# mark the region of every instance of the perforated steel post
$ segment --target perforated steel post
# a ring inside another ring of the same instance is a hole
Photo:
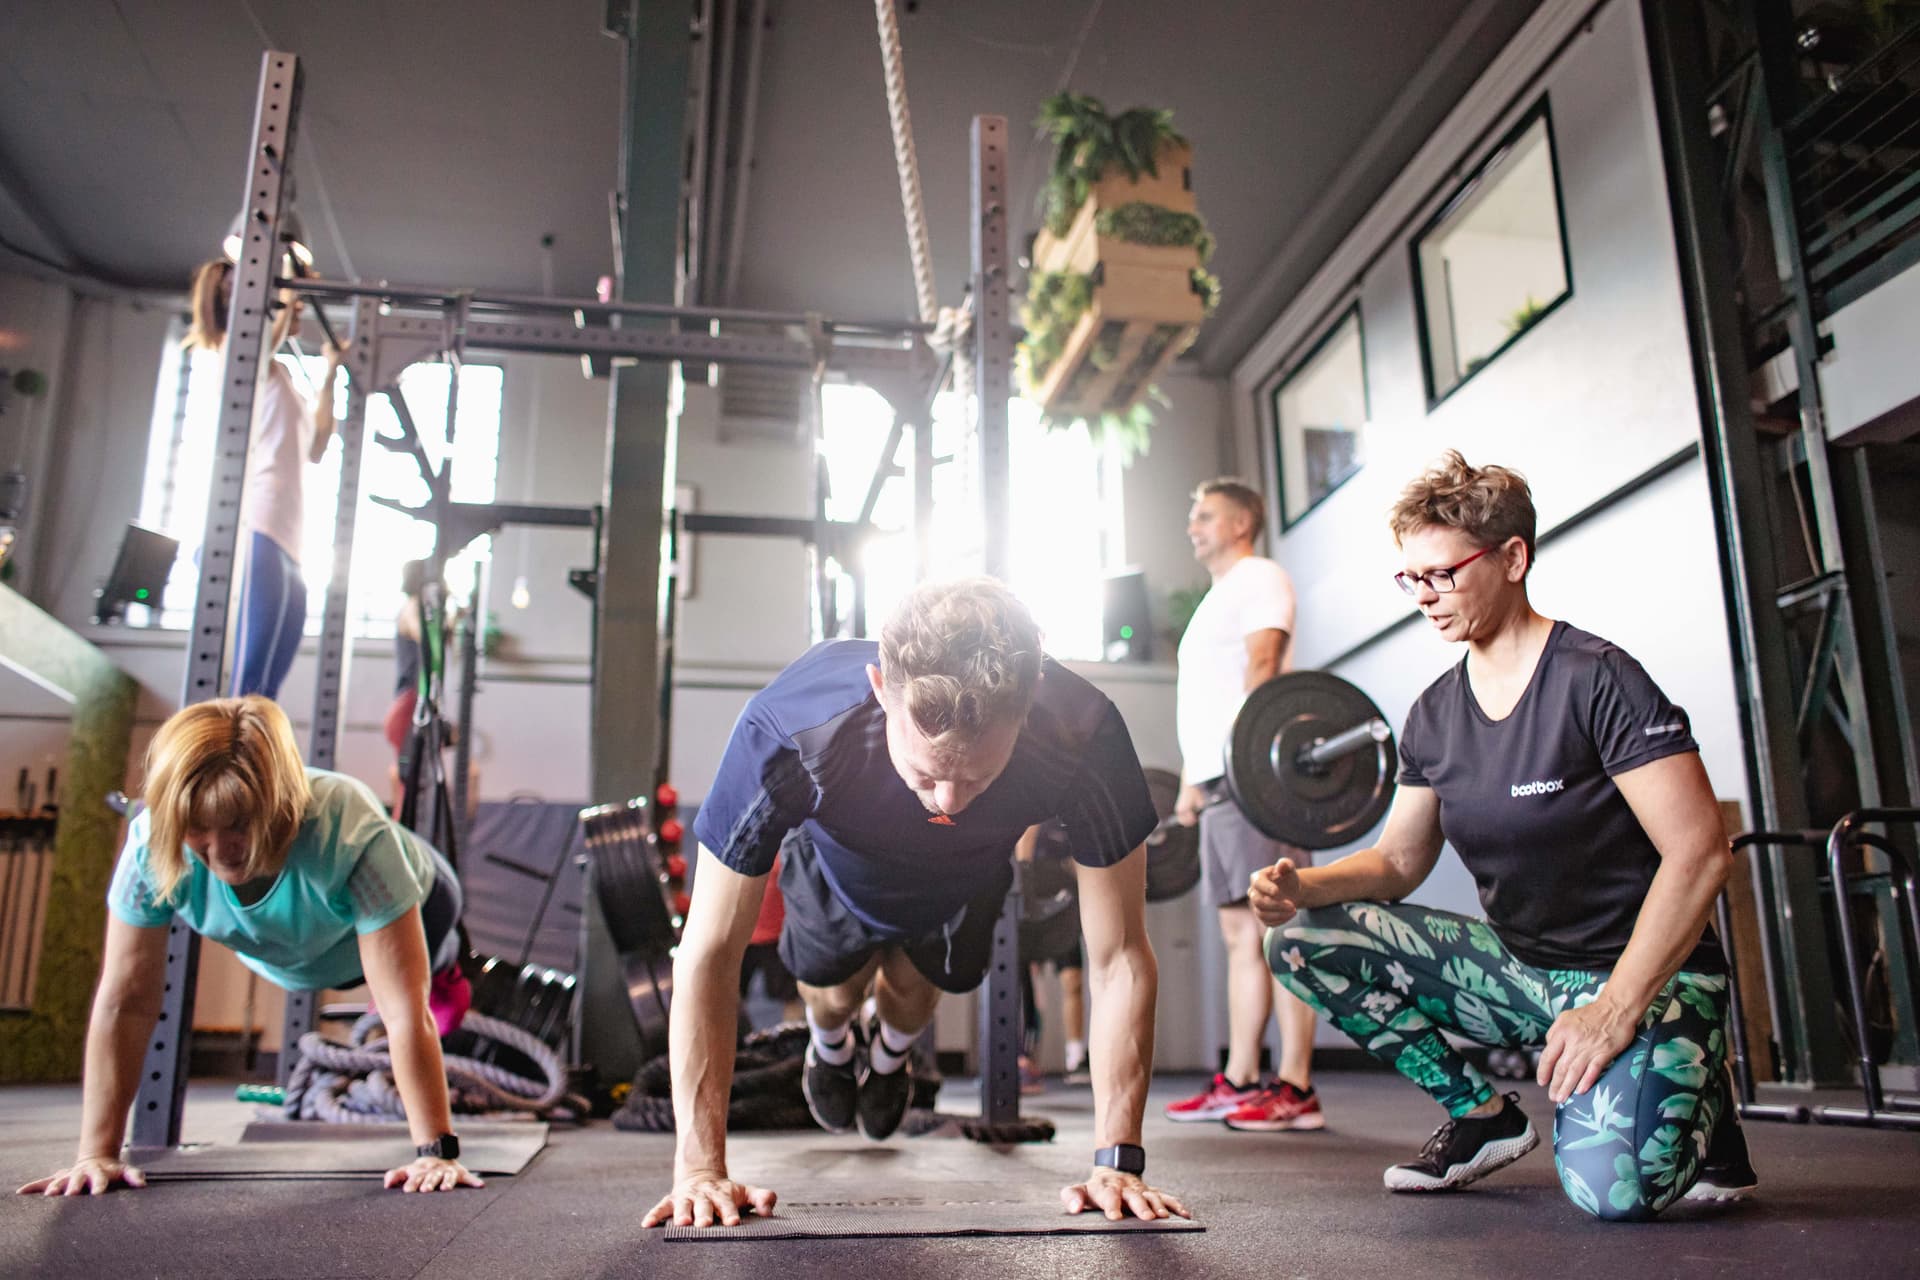
[[[200,569],[181,700],[183,706],[219,696],[236,559],[240,507],[260,369],[274,355],[268,346],[273,283],[282,255],[280,232],[297,124],[301,84],[299,60],[290,53],[269,50],[263,57],[243,208],[243,236],[234,272],[223,364],[222,387]],[[135,1148],[177,1145],[190,1050],[199,937],[176,918],[170,928],[162,1010],[144,1058],[129,1140]]]
[[[970,176],[974,370],[977,400],[986,573],[1004,581],[1009,571],[1010,491],[1007,403],[1010,392],[1011,345],[1009,319],[1006,202],[1007,125],[1004,117],[978,115],[972,122]],[[991,958],[979,1007],[982,1115],[992,1124],[1019,1119],[1018,1063],[1024,1030],[1017,936],[1019,896],[1016,876],[1016,888],[1007,898],[994,931]]]

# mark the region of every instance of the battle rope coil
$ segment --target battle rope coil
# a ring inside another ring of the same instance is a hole
[[[347,1043],[331,1041],[312,1031],[298,1041],[299,1059],[290,1073],[284,1102],[287,1120],[317,1120],[333,1123],[381,1123],[405,1119],[405,1110],[393,1080],[390,1054],[378,1014],[370,1012],[356,1020]],[[567,1072],[557,1053],[542,1040],[512,1023],[470,1012],[462,1022],[462,1029],[516,1051],[537,1065],[545,1077],[544,1083],[469,1057],[449,1054],[444,1057],[455,1111],[472,1112],[499,1110],[543,1112],[566,1100]]]

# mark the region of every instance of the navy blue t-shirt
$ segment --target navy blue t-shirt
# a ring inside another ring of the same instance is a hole
[[[1058,817],[1068,826],[1075,858],[1088,866],[1112,866],[1138,847],[1156,824],[1155,810],[1125,724],[1109,698],[1050,658],[1007,768],[949,824],[935,821],[895,769],[887,749],[884,716],[865,669],[879,662],[877,641],[847,640],[818,644],[751,699],[736,723],[716,776],[693,824],[698,841],[729,867],[750,877],[769,873],[783,837],[804,827],[830,885],[853,914],[879,933],[909,940],[938,930],[970,901],[1005,883],[1014,843],[1028,827]]]
[[[1625,948],[1661,858],[1612,777],[1670,755],[1698,750],[1685,712],[1670,701],[1635,659],[1617,646],[1563,622],[1555,623],[1527,688],[1506,718],[1488,719],[1469,687],[1465,659],[1434,682],[1410,709],[1399,743],[1401,785],[1431,787],[1439,801],[1441,829],[1474,878],[1488,922],[1517,957],[1537,967],[1610,971]],[[1691,971],[1724,972],[1724,959],[1710,928],[1683,966]]]

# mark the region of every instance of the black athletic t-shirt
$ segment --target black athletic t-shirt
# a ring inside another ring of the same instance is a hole
[[[1439,800],[1441,829],[1473,876],[1488,921],[1516,956],[1535,967],[1610,971],[1625,948],[1661,857],[1613,781],[1614,776],[1667,756],[1698,749],[1684,711],[1672,703],[1632,657],[1611,643],[1562,622],[1555,622],[1528,687],[1505,720],[1489,720],[1470,691],[1465,659],[1426,689],[1410,711],[1399,742],[1402,785],[1431,787]],[[1724,972],[1724,960],[1710,928],[1683,966],[1691,971]]]

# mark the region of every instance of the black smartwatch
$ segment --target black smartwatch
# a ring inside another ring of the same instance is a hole
[[[1098,1167],[1105,1167],[1137,1176],[1144,1173],[1145,1163],[1145,1152],[1142,1146],[1131,1144],[1117,1144],[1097,1149],[1094,1158],[1094,1164]]]
[[[447,1160],[456,1160],[460,1152],[460,1144],[456,1135],[449,1133],[442,1134],[432,1142],[416,1146],[416,1157],[429,1157]]]

